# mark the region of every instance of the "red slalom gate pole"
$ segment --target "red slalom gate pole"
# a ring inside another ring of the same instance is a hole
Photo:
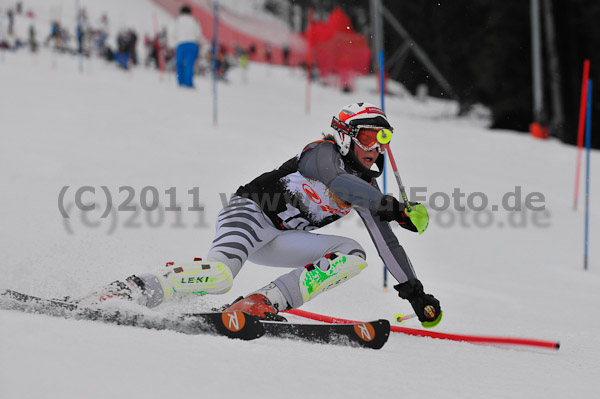
[[[499,345],[506,345],[527,346],[544,348],[558,350],[561,343],[553,341],[546,341],[534,339],[503,337],[479,336],[436,332],[397,326],[392,326],[390,331],[409,335],[471,343],[476,344]],[[346,319],[337,318],[296,309],[293,309],[285,312],[287,313],[318,321],[335,324],[361,323],[363,322]]]
[[[578,200],[581,157],[583,146],[585,122],[586,117],[588,84],[590,63],[587,59],[584,62],[584,66],[582,86],[581,94],[579,122],[578,129],[578,138],[577,145],[578,149],[577,158],[575,182],[574,202],[573,209],[577,211]]]
[[[153,45],[155,48],[157,58],[159,67],[159,71],[160,81],[162,83],[164,79],[164,62],[162,54],[163,50],[160,45],[160,38],[158,21],[156,12],[153,13],[153,18],[154,32],[155,36],[153,41]]]

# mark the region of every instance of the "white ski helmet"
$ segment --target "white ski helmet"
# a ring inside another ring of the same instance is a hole
[[[342,156],[346,156],[349,152],[352,144],[352,139],[357,137],[361,128],[375,128],[381,129],[386,128],[393,132],[393,128],[390,125],[384,112],[378,107],[373,104],[362,102],[347,105],[342,108],[337,116],[333,117],[331,124],[334,139]]]

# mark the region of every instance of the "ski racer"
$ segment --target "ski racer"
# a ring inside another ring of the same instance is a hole
[[[230,290],[234,279],[248,260],[256,264],[293,269],[265,286],[234,302],[227,310],[240,310],[262,318],[275,318],[278,312],[300,307],[309,300],[359,274],[367,265],[365,251],[359,243],[347,237],[319,234],[312,231],[336,221],[354,210],[359,214],[375,245],[381,259],[398,284],[394,286],[400,297],[409,301],[420,321],[431,328],[442,320],[439,300],[425,292],[406,253],[389,226],[391,221],[413,232],[424,233],[428,224],[427,212],[422,204],[411,202],[411,211],[405,210],[405,204],[379,190],[376,179],[382,173],[384,156],[376,134],[382,129],[393,131],[384,112],[373,104],[361,102],[345,105],[333,119],[330,130],[321,140],[310,143],[298,154],[274,170],[263,174],[239,188],[218,215],[215,236],[206,259],[187,263],[171,263],[155,273],[143,274],[112,283],[85,299],[83,303],[94,304],[113,297],[130,299],[149,307],[157,306],[167,299],[186,294],[221,294]]]

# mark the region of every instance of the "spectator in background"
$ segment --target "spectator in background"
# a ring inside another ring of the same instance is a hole
[[[129,56],[134,66],[138,64],[137,49],[137,42],[138,38],[136,33],[133,29],[129,29],[128,33],[129,37]]]
[[[227,48],[224,44],[220,44],[217,48],[216,60],[215,67],[217,72],[217,76],[221,81],[227,82],[228,80],[226,76],[227,72],[231,65],[227,55]]]
[[[106,39],[108,38],[109,26],[108,16],[105,12],[101,17],[99,27],[97,31],[96,44],[96,49],[101,52],[105,45]]]
[[[44,45],[46,46],[50,44],[51,41],[54,46],[57,49],[62,47],[61,40],[61,30],[60,23],[57,21],[52,21],[51,24],[51,28],[49,36],[45,39]]]
[[[117,50],[116,59],[120,67],[124,69],[129,69],[129,60],[131,49],[132,37],[131,39],[130,31],[124,29],[119,32],[117,39]]]
[[[265,46],[265,56],[266,62],[270,64],[272,61],[272,48],[270,44],[271,43],[266,43]]]
[[[204,42],[201,28],[197,21],[191,14],[191,8],[185,4],[180,10],[180,16],[176,19],[174,38],[176,45],[176,72],[179,86],[194,88],[193,82],[194,66],[200,50],[200,43]]]
[[[247,53],[249,57],[253,57],[256,53],[257,49],[255,44],[250,44],[250,45],[248,49]]]
[[[30,50],[32,53],[36,53],[38,49],[38,43],[36,37],[36,31],[34,26],[32,23],[29,28],[29,46]]]
[[[158,67],[158,61],[157,57],[155,44],[157,37],[153,39],[147,34],[145,34],[143,39],[144,47],[146,50],[146,56],[144,60],[144,66],[149,66],[154,61]]]
[[[145,39],[145,42],[147,50],[147,54],[144,65],[148,66],[154,64],[157,69],[165,68],[165,64],[167,60],[167,50],[168,46],[167,39],[167,31],[164,27],[159,33],[155,35],[153,40],[148,35]]]
[[[7,23],[7,15],[1,8],[0,10],[0,49],[5,49],[9,48],[8,40]]]
[[[78,16],[77,21],[76,31],[77,45],[77,53],[82,54],[84,53],[84,41],[88,23],[87,20],[87,14],[85,9],[81,9]]]
[[[8,22],[8,34],[9,36],[13,36],[14,34],[14,11],[11,9],[10,8],[7,12]]]
[[[283,61],[284,65],[289,66],[290,48],[286,45],[284,45],[282,49],[282,51]]]
[[[246,51],[238,44],[234,42],[234,53],[233,55],[238,64],[242,69],[242,79],[244,83],[247,83],[247,75],[248,59],[248,55]]]

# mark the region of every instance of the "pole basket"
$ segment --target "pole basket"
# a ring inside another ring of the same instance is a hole
[[[530,124],[529,129],[530,132],[533,137],[539,139],[548,139],[549,135],[549,127],[536,122]]]

